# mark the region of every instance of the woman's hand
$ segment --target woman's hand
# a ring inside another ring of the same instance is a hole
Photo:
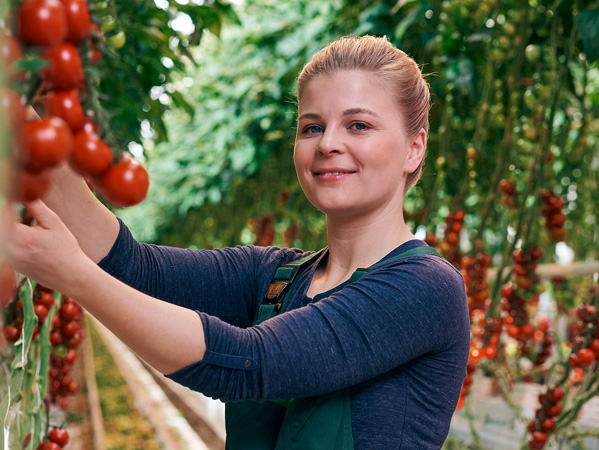
[[[38,223],[32,227],[17,222],[14,212],[8,207],[4,207],[2,223],[5,251],[11,264],[16,271],[52,289],[62,292],[68,291],[68,283],[72,281],[77,268],[81,266],[88,258],[81,249],[77,240],[57,215],[40,200],[35,200],[24,205]]]
[[[202,359],[206,348],[202,322],[197,312],[153,298],[126,285],[102,270],[83,252],[77,240],[58,216],[41,201],[37,200],[25,205],[38,223],[33,227],[17,223],[13,212],[8,208],[3,209],[2,226],[6,240],[2,245],[7,256],[16,271],[48,287],[72,298],[110,329],[137,354],[162,373],[168,374]]]

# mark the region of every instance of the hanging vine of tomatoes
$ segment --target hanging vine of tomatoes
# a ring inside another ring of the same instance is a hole
[[[1,115],[9,154],[2,170],[8,174],[5,189],[7,201],[22,203],[42,197],[50,185],[50,169],[66,162],[87,180],[89,186],[109,204],[118,207],[134,206],[145,199],[149,186],[149,178],[145,168],[130,155],[110,146],[105,139],[110,130],[94,90],[95,84],[89,74],[93,72],[92,65],[101,58],[104,39],[101,28],[94,21],[86,0],[13,0],[0,30],[0,62],[6,77],[0,91]],[[7,307],[3,312],[2,353],[14,355],[10,367],[9,390],[0,403],[0,442],[9,443],[9,448],[55,450],[64,447],[69,439],[68,432],[56,424],[52,409],[64,410],[67,406],[67,398],[79,390],[79,383],[72,378],[71,368],[77,359],[77,349],[84,335],[82,309],[72,300],[26,279],[16,285],[16,275],[8,263],[0,259],[0,307]],[[31,225],[32,220],[23,208],[23,223]]]
[[[93,85],[86,75],[91,67],[102,56],[99,52],[103,39],[100,27],[92,20],[86,0],[26,0],[22,2],[12,1],[13,9],[2,35],[2,56],[8,75],[8,86],[2,89],[2,103],[5,126],[13,133],[11,182],[8,190],[10,199],[18,202],[29,201],[42,196],[49,185],[48,170],[67,160],[109,204],[119,207],[134,206],[145,199],[149,186],[149,177],[144,167],[127,153],[110,147],[103,138],[109,131],[99,111],[100,107],[93,94]],[[31,105],[37,114],[27,107]]]

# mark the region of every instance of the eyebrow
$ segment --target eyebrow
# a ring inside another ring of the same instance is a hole
[[[355,107],[357,108],[351,108],[344,111],[343,114],[344,117],[359,114],[366,114],[371,115],[375,117],[379,117],[380,116],[373,111],[365,108]],[[310,119],[319,119],[322,117],[315,113],[305,113],[300,115],[297,120]]]

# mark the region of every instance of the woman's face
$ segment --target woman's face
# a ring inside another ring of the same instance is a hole
[[[401,212],[403,205],[404,187],[407,174],[416,170],[423,156],[426,145],[426,135],[423,129],[416,137],[409,138],[405,133],[401,113],[390,91],[374,75],[361,71],[342,71],[329,75],[318,75],[305,86],[299,103],[298,122],[294,154],[294,159],[299,182],[305,194],[314,206],[330,216],[361,216],[374,213]]]

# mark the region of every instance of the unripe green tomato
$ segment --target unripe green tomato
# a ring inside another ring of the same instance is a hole
[[[116,27],[116,21],[114,17],[109,16],[109,17],[105,18],[107,19],[101,23],[101,28],[104,32],[108,32],[114,30]]]
[[[125,33],[121,30],[115,34],[107,38],[107,45],[111,48],[115,50],[121,49],[126,43],[126,37]]]
[[[533,63],[537,62],[540,56],[540,48],[538,45],[530,44],[525,49],[525,58],[526,58],[528,62]]]

